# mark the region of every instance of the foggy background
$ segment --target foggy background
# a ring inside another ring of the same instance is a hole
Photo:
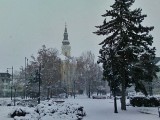
[[[97,57],[99,50],[101,46],[98,45],[104,38],[91,33],[97,30],[95,27],[97,25],[102,25],[104,18],[100,16],[106,12],[104,11],[111,8],[109,6],[113,4],[114,0],[0,0],[0,62],[0,68],[1,72],[6,72],[6,68],[14,66],[14,70],[19,70],[19,67],[25,65],[25,57],[27,57],[30,61],[30,57],[32,54],[36,56],[38,49],[40,49],[42,45],[46,45],[47,49],[48,47],[57,48],[61,53],[61,44],[63,39],[63,35],[65,26],[65,21],[67,24],[67,28],[69,36],[69,40],[71,44],[71,55],[75,57],[88,50],[91,50]],[[159,25],[160,18],[159,14],[160,8],[160,0],[135,0],[134,8],[142,7],[142,13],[149,15],[144,19],[144,24],[148,26],[153,26],[156,28],[150,33],[154,36],[154,41],[153,46],[155,46],[157,50],[155,55],[160,56],[160,43],[159,39],[160,29],[160,23]]]

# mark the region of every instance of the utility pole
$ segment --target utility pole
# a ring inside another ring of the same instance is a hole
[[[16,88],[14,88],[15,92],[14,90],[14,107],[16,104],[16,99],[15,101],[16,93]]]
[[[24,70],[25,74],[25,81],[24,84],[25,82],[24,87],[24,98],[25,100],[26,92],[26,62],[27,58],[25,56],[25,66]]]
[[[12,93],[13,81],[13,65],[12,67],[12,79],[11,92],[11,101],[12,99]]]
[[[28,65],[28,60],[26,56],[25,58],[25,79],[24,92],[24,99],[27,98],[26,89],[27,76],[26,74],[27,70],[28,69],[26,69]]]
[[[8,69],[12,69],[12,75],[11,88],[11,101],[12,99],[12,93],[13,81],[13,65],[12,68],[7,68],[7,72],[8,74]]]
[[[38,100],[38,104],[40,104],[40,89],[41,77],[41,64],[40,62],[39,69],[38,77],[39,81],[39,93]]]

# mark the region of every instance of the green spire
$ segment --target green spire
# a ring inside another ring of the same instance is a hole
[[[65,24],[64,37],[63,42],[62,40],[63,45],[69,45],[70,43],[68,40],[68,39],[67,26],[65,22]]]

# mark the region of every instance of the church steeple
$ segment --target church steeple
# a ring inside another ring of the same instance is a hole
[[[64,33],[67,33],[67,26],[65,22],[65,29]]]
[[[64,37],[63,42],[62,40],[63,45],[69,45],[70,43],[68,40],[68,39],[67,26],[65,22],[65,24]]]
[[[70,48],[70,43],[68,39],[67,26],[65,22],[64,36],[63,34],[64,37],[62,43],[62,54],[68,57],[70,56],[71,46]]]

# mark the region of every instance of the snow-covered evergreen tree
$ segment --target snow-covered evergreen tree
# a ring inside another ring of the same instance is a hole
[[[139,90],[146,94],[147,94],[142,81],[152,81],[153,76],[155,76],[156,68],[156,67],[152,62],[152,61],[155,57],[155,47],[152,47],[153,39],[152,35],[148,33],[154,29],[154,27],[153,26],[149,27],[145,26],[145,28],[142,24],[142,23],[144,19],[148,15],[143,15],[141,14],[142,10],[140,8],[132,10],[131,7],[135,0],[115,0],[115,3],[111,6],[112,10],[106,10],[106,14],[102,15],[105,19],[102,25],[98,26],[95,26],[99,29],[94,33],[98,35],[104,35],[107,37],[98,45],[102,45],[102,48],[100,50],[99,63],[103,63],[104,73],[104,77],[112,83],[114,84],[116,83],[120,83],[122,92],[121,107],[122,110],[126,110],[125,100],[125,96],[126,88],[134,84],[136,88],[136,90]],[[152,70],[152,74],[149,75],[151,79],[147,79],[146,75]],[[142,72],[137,72],[137,68],[140,71]],[[116,87],[118,86],[113,86]]]

